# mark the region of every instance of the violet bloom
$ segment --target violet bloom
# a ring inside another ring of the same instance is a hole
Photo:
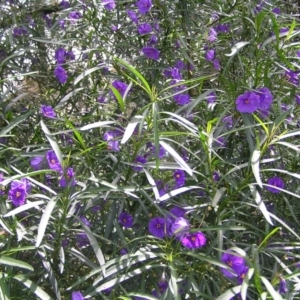
[[[225,24],[217,24],[219,25],[215,26],[215,30],[219,33],[225,33],[229,32],[230,24],[229,24],[223,23]]]
[[[183,61],[181,60],[177,60],[174,66],[176,68],[179,70],[184,70],[186,67]]]
[[[180,188],[180,187],[184,186],[185,182],[185,174],[183,170],[175,170],[173,174],[173,176],[176,182],[176,188]]]
[[[213,171],[212,174],[213,179],[215,182],[219,181],[220,177],[219,173],[215,171]]]
[[[139,34],[141,35],[150,33],[152,30],[152,28],[150,24],[148,23],[142,23],[144,24],[140,24],[138,27],[138,29],[137,29]]]
[[[46,158],[48,163],[49,168],[56,171],[60,172],[62,171],[62,167],[59,161],[58,160],[56,155],[54,151],[52,150],[48,150],[46,154]]]
[[[21,187],[16,187],[18,188],[11,188],[8,193],[9,198],[12,200],[13,205],[17,207],[18,206],[24,205],[26,201],[26,197],[25,199],[26,194],[25,189]]]
[[[113,87],[118,90],[118,91],[122,97],[123,97],[128,87],[129,86],[125,83],[117,80],[115,80],[112,84]],[[111,94],[113,95],[112,92]]]
[[[158,238],[163,239],[166,235],[167,228],[166,227],[167,223],[165,218],[157,217],[150,219],[150,221],[148,227],[150,233],[154,236]]]
[[[216,146],[222,148],[224,148],[226,145],[225,138],[221,137],[218,137],[215,142]]]
[[[207,41],[213,42],[217,40],[217,32],[214,28],[210,28],[207,39],[209,40]]]
[[[119,141],[115,140],[112,140],[108,142],[108,150],[113,150],[111,151],[119,152],[120,150],[119,145]]]
[[[127,14],[133,23],[137,24],[138,23],[138,19],[136,14],[135,12],[131,10],[127,10],[127,12],[126,10]]]
[[[296,94],[295,97],[296,102],[299,106],[300,104],[300,94]]]
[[[20,180],[15,180],[11,182],[11,189],[21,188],[24,189],[24,190],[26,194],[30,192],[31,188],[31,184],[30,184],[29,180],[25,179],[27,178],[23,178]]]
[[[150,0],[140,0],[136,2],[136,6],[138,7],[140,15],[141,14],[146,14],[151,9],[152,5],[152,1]]]
[[[232,116],[225,116],[222,120],[222,121],[226,126],[228,129],[232,128],[233,124],[233,120]]]
[[[113,0],[102,0],[102,4],[104,5],[105,9],[106,9],[110,11],[114,9],[116,5],[115,6],[115,1]]]
[[[125,212],[123,212],[119,215],[118,220],[118,221],[123,227],[127,228],[131,228],[133,224],[133,219],[132,215],[129,214]]]
[[[180,217],[171,222],[170,230],[171,234],[172,234],[177,238],[181,239],[185,233],[186,234],[189,231],[190,227],[190,225],[187,219],[183,218],[184,217]]]
[[[54,73],[58,81],[62,84],[66,83],[68,77],[66,72],[64,68],[60,66],[57,66],[54,71]]]
[[[115,136],[113,132],[109,131],[107,131],[103,136],[103,140],[105,141],[109,141],[114,139]]]
[[[77,292],[72,292],[72,300],[84,300],[84,298],[80,291],[75,291]]]
[[[76,237],[75,238],[77,243],[79,247],[84,247],[90,245],[90,243],[87,235],[85,234],[87,233],[82,232],[84,233],[80,233],[76,234]]]
[[[206,96],[206,99],[208,104],[212,104],[216,102],[217,98],[215,91],[214,91],[210,93]]]
[[[158,158],[161,159],[163,158],[166,153],[165,149],[160,145],[159,144]],[[148,141],[147,146],[155,156],[157,153],[156,147],[150,142],[149,143]]]
[[[193,232],[195,233],[190,233],[185,235],[181,240],[181,242],[183,246],[189,249],[195,249],[203,247],[206,243],[206,239],[205,235],[201,232]]]
[[[208,61],[212,61],[215,57],[215,50],[211,49],[212,50],[208,50],[205,55],[206,60]]]
[[[28,33],[27,29],[26,29],[22,27],[17,27],[19,28],[14,28],[13,31],[13,36],[16,37],[20,37],[26,35]]]
[[[64,20],[60,20],[59,23],[60,28],[64,30],[66,29],[65,24],[66,26],[66,21]]]
[[[219,71],[220,70],[221,70],[220,64],[218,59],[214,59],[213,61],[213,65],[215,69]]]
[[[221,261],[227,265],[232,269],[228,270],[230,269],[221,268],[221,270],[225,277],[232,278],[236,277],[244,271],[246,264],[245,265],[245,260],[243,257],[237,256],[231,253],[224,253],[222,256]]]
[[[41,108],[41,113],[42,113],[44,117],[53,118],[57,117],[56,116],[56,114],[54,110],[51,106],[42,105]]]
[[[147,162],[146,158],[143,156],[138,155],[135,160],[135,163],[143,164]],[[133,169],[138,172],[142,170],[142,167],[138,166],[134,166]]]
[[[259,106],[258,108],[262,111],[267,111],[271,107],[273,100],[273,96],[271,92],[268,88],[264,87],[262,88],[260,88],[256,93],[259,97]]]
[[[70,7],[70,3],[68,1],[62,0],[59,4],[59,5],[62,9],[66,9]]]
[[[285,294],[288,292],[287,283],[286,285],[286,280],[280,276],[279,291],[280,294]]]
[[[156,297],[161,299],[162,294],[167,290],[168,286],[168,282],[166,281],[160,281],[159,283],[158,281],[158,286],[159,294],[158,291],[154,290],[152,291],[152,295]]]
[[[120,253],[122,256],[128,254],[128,252],[126,248],[122,248],[120,251]]]
[[[243,281],[245,277],[246,276],[249,269],[248,266],[245,266],[242,272],[238,274],[238,284],[242,284]]]
[[[75,24],[77,20],[81,18],[82,16],[80,12],[76,11],[74,12],[70,12],[69,14],[69,18],[72,20],[70,20],[72,24]]]
[[[57,48],[59,49],[56,49],[55,54],[55,58],[58,65],[63,64],[66,62],[66,57],[67,53],[65,49],[61,48]]]
[[[81,216],[79,217],[80,219],[83,223],[85,225],[88,227],[92,226],[91,225],[91,224],[85,216]]]
[[[33,157],[30,161],[30,164],[33,169],[36,170],[40,170],[42,167],[42,163],[44,159],[44,157],[42,156],[35,156],[37,157]]]
[[[272,11],[274,14],[279,15],[281,14],[281,11],[279,7],[275,7]]]
[[[158,40],[157,36],[156,35],[152,35],[149,39],[148,44],[149,46],[157,44]]]
[[[244,113],[252,113],[259,108],[260,100],[256,93],[249,91],[248,91],[243,94],[239,96],[238,97],[236,100],[236,108],[239,112]]]
[[[273,193],[276,194],[280,193],[281,191],[276,188],[278,188],[283,189],[285,185],[282,179],[278,177],[273,177],[268,179],[268,184],[272,186],[275,186],[273,187],[266,187],[267,189],[268,190]]]
[[[74,176],[75,178],[75,174],[73,168],[68,168],[66,172],[66,174],[63,174],[59,181],[59,185],[62,187],[73,186],[75,186],[76,182]]]
[[[143,54],[148,58],[156,61],[159,59],[160,51],[153,47],[143,47],[142,50]]]
[[[285,73],[285,75],[288,81],[293,84],[298,86],[299,84],[298,73],[291,70],[287,70]]]
[[[186,212],[183,208],[176,206],[172,208],[169,212],[168,217],[172,219],[173,221],[176,217],[178,218],[182,218],[184,217]]]
[[[190,98],[189,94],[180,94],[176,95],[173,97],[177,104],[180,105],[184,105],[189,103],[190,102]]]

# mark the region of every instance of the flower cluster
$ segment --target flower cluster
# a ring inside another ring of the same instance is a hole
[[[180,208],[173,209],[168,213],[167,217],[156,217],[151,219],[148,226],[149,232],[154,236],[161,239],[174,236],[176,240],[179,240],[184,247],[190,249],[195,249],[203,247],[206,243],[206,238],[204,234],[200,231],[194,232],[189,232],[191,227],[188,220],[183,217],[185,215],[185,211]]]
[[[221,268],[222,273],[228,278],[236,278],[239,284],[241,284],[247,273],[249,268],[248,267],[244,258],[235,254],[235,253],[231,251],[227,251],[229,252],[223,254],[221,260],[224,263],[229,267],[227,268]]]
[[[236,108],[239,112],[244,113],[252,113],[256,111],[257,110],[261,113],[265,115],[268,115],[271,106],[273,101],[273,96],[268,88],[264,87],[254,91],[247,91],[243,94],[237,97],[236,102]]]
[[[56,69],[55,67],[54,73],[58,81],[62,84],[66,83],[68,76],[66,71],[62,65],[66,63],[69,60],[74,60],[75,58],[75,56],[72,50],[68,51],[67,51],[63,48],[58,48],[55,52],[55,57],[57,64]]]

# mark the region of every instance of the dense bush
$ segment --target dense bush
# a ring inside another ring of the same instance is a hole
[[[0,50],[1,94],[0,229],[0,299],[222,299],[299,299],[299,207],[300,97],[299,86],[300,32],[297,6],[290,1],[156,0],[119,1],[109,0],[64,1],[42,5],[31,1],[1,1],[1,41]]]

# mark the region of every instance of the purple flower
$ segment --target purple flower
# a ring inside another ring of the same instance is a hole
[[[161,159],[163,158],[166,153],[165,149],[160,145],[159,144],[158,158]],[[148,142],[147,145],[148,149],[149,147],[151,151],[155,156],[156,154],[156,149],[154,145],[150,142]]]
[[[208,104],[212,104],[216,102],[217,98],[215,91],[214,91],[210,93],[209,93],[206,98]]]
[[[64,84],[67,80],[68,77],[66,72],[64,68],[60,66],[57,66],[54,71],[54,73],[58,81],[62,84]]]
[[[208,50],[205,55],[206,60],[208,61],[212,61],[215,57],[215,50],[211,49],[212,50]]]
[[[120,151],[119,145],[119,141],[115,140],[110,140],[108,143],[108,149],[113,151],[118,152]]]
[[[287,70],[285,73],[285,75],[288,81],[293,84],[298,86],[299,84],[298,73],[291,70]]]
[[[259,108],[260,100],[256,93],[249,91],[248,91],[243,94],[239,96],[238,97],[236,100],[236,108],[239,112],[244,113],[252,113]]]
[[[116,5],[115,6],[115,1],[113,0],[102,0],[102,4],[104,5],[105,9],[106,9],[110,11],[114,9]]]
[[[128,87],[129,86],[125,83],[117,80],[115,80],[112,84],[113,87],[118,90],[118,91],[122,97],[123,97]],[[112,92],[111,94],[113,95]]]
[[[180,188],[180,187],[184,186],[185,182],[185,174],[183,170],[175,170],[173,174],[173,176],[176,182],[176,188]]]
[[[268,88],[264,87],[262,88],[260,88],[256,93],[259,97],[259,106],[258,108],[263,111],[269,110],[269,109],[271,105],[273,100],[273,96]]]
[[[222,120],[222,121],[226,126],[228,129],[232,128],[233,124],[233,120],[232,116],[225,116]]]
[[[152,295],[156,297],[161,299],[162,294],[167,290],[168,286],[168,282],[164,280],[165,281],[162,281],[158,282],[158,285],[159,293],[155,290],[152,291]]]
[[[72,300],[84,300],[84,298],[82,294],[80,293],[82,292],[77,291],[76,292],[72,292]]]
[[[222,137],[218,137],[215,142],[216,146],[219,147],[224,148],[226,146],[225,139]]]
[[[120,253],[122,256],[128,254],[128,252],[126,248],[122,248],[120,251]]]
[[[64,20],[59,20],[59,25],[61,29],[65,30],[66,28],[65,27],[66,21]]]
[[[136,14],[135,12],[131,10],[127,10],[127,12],[126,10],[127,14],[133,23],[137,24],[138,23],[138,19]]]
[[[149,39],[147,46],[148,45],[149,46],[157,44],[158,40],[157,36],[156,35],[152,35]]]
[[[75,55],[73,51],[71,50],[67,52],[66,53],[66,58],[69,60],[73,60],[71,61],[75,60]]]
[[[245,260],[243,257],[237,256],[231,253],[224,253],[222,256],[221,261],[227,265],[232,269],[230,270],[223,268],[221,268],[221,270],[225,277],[232,278],[236,277],[244,271],[246,265],[245,264]]]
[[[286,285],[286,280],[280,276],[279,291],[280,294],[285,294],[288,292],[287,283]]]
[[[152,28],[150,24],[148,23],[142,23],[144,24],[140,24],[138,27],[138,32],[140,35],[145,34],[147,34],[151,32],[152,30]]]
[[[73,186],[75,186],[76,182],[75,181],[75,174],[73,168],[68,168],[66,174],[62,175],[62,176],[59,181],[59,185],[62,187]]]
[[[76,23],[76,21],[82,17],[81,13],[77,11],[73,12],[70,12],[69,15],[70,20],[71,18],[71,22],[72,24]]]
[[[16,27],[18,28],[14,28],[13,31],[13,36],[16,37],[20,37],[28,33],[27,29],[26,29],[23,27]]]
[[[210,28],[207,39],[209,40],[207,41],[213,42],[217,40],[217,32],[214,28]]]
[[[85,216],[80,216],[80,220],[84,223],[83,224],[89,227],[91,226],[91,224]]]
[[[173,221],[177,216],[177,218],[184,217],[186,212],[183,208],[176,206],[172,208],[169,212],[168,217],[172,219]]]
[[[190,102],[190,98],[189,94],[177,94],[179,95],[175,95],[174,98],[174,99],[178,105],[184,105]]]
[[[150,233],[154,236],[158,238],[162,239],[166,236],[167,230],[167,223],[165,218],[157,217],[154,218],[150,220],[148,228]]]
[[[275,7],[272,11],[274,14],[279,15],[281,14],[281,11],[279,7]]]
[[[248,266],[245,266],[242,272],[238,274],[238,284],[242,284],[243,281],[249,269]]]
[[[213,171],[212,174],[213,179],[215,182],[219,181],[220,177],[219,173],[215,171]]]
[[[58,160],[56,155],[54,151],[52,150],[48,150],[46,154],[46,158],[48,163],[49,168],[56,171],[60,172],[62,171],[62,167],[59,161]]]
[[[176,219],[171,223],[170,233],[173,234],[176,238],[180,238],[181,239],[185,233],[186,234],[189,231],[190,227],[190,225],[187,219],[183,218],[184,217],[180,217]]]
[[[300,104],[300,94],[296,94],[295,97],[296,102],[299,106]]]
[[[138,7],[140,14],[145,14],[151,9],[152,5],[152,1],[150,0],[140,0],[136,2],[136,6]]]
[[[220,64],[218,59],[214,59],[213,61],[213,65],[215,69],[219,71],[221,69]]]
[[[268,184],[275,187],[266,187],[267,189],[268,190],[273,193],[276,194],[280,193],[281,191],[276,188],[280,188],[283,189],[285,185],[282,179],[278,177],[273,177],[268,179]]]
[[[217,24],[219,25],[215,26],[215,30],[219,33],[225,33],[229,32],[230,25],[228,24]]]
[[[157,61],[159,59],[160,51],[155,48],[151,47],[144,47],[143,46],[142,51],[147,58]]]
[[[24,189],[24,190],[26,194],[30,192],[31,186],[30,182],[25,178],[20,179],[22,180],[15,180],[11,182],[11,189],[21,188]]]
[[[62,0],[59,4],[59,5],[62,9],[66,9],[70,7],[70,3],[68,1]]]
[[[79,247],[84,247],[90,245],[90,243],[87,235],[85,234],[87,233],[82,232],[84,233],[80,233],[76,234],[76,241]]]
[[[190,249],[194,249],[202,247],[206,244],[206,239],[205,235],[201,232],[193,232],[195,233],[190,233],[185,235],[181,240],[182,245],[187,248]]]
[[[14,206],[20,206],[25,204],[26,200],[25,196],[26,194],[25,189],[22,187],[17,187],[15,188],[11,188],[8,193],[9,198],[11,199]]]
[[[43,159],[44,161],[44,157],[42,156],[35,156],[37,157],[33,157],[30,161],[30,164],[33,169],[36,170],[40,170],[42,168],[42,164],[41,166]]]
[[[118,222],[123,226],[126,228],[131,228],[133,224],[133,219],[132,215],[129,214],[125,212],[122,212],[119,216],[118,218]]]
[[[103,140],[105,141],[109,141],[114,139],[115,136],[113,132],[109,131],[107,131],[103,136]]]
[[[66,57],[67,53],[65,49],[61,48],[57,48],[59,49],[56,49],[55,54],[55,58],[57,62],[58,65],[63,64],[66,62]]]
[[[41,113],[42,113],[44,117],[53,118],[57,117],[56,116],[56,114],[54,110],[51,106],[42,105],[41,108]]]
[[[147,162],[146,158],[143,156],[138,155],[135,160],[136,164],[137,163],[143,164]],[[134,169],[134,170],[138,172],[142,170],[142,167],[138,166],[136,166],[132,168]]]

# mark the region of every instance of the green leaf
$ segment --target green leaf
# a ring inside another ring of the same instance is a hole
[[[273,300],[283,300],[282,296],[276,291],[272,285],[265,277],[261,276],[260,277],[260,278],[263,283],[271,296]]]
[[[260,158],[261,152],[258,150],[254,150],[252,154],[251,161],[251,163],[252,171],[256,180],[256,181],[260,188],[262,188],[262,182],[260,176],[260,170],[259,166],[260,162]]]
[[[228,300],[232,299],[232,298],[240,293],[241,289],[241,285],[237,286],[236,286],[228,290],[215,299],[216,300]]]
[[[57,203],[56,198],[52,198],[48,203],[44,211],[38,228],[38,232],[35,246],[38,247],[39,247],[41,243],[44,236],[44,234],[53,210],[56,204]]]
[[[16,275],[12,278],[14,279],[26,286],[29,290],[42,300],[51,300],[54,299],[50,297],[42,288],[38,286],[26,277],[27,276],[21,275]]]
[[[27,263],[20,260],[15,259],[8,256],[0,255],[0,264],[3,264],[9,266],[17,267],[25,269],[32,271],[34,271],[33,267]]]

